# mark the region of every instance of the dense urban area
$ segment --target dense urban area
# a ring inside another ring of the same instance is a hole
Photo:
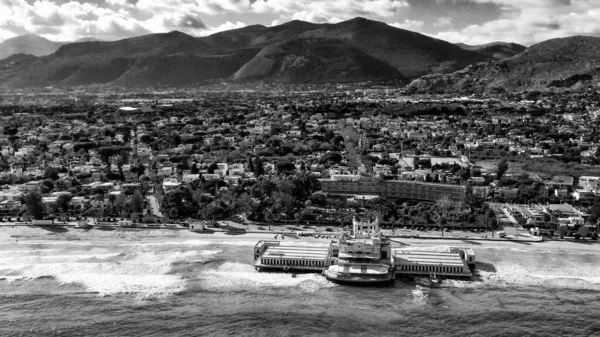
[[[6,92],[0,95],[1,126],[0,145],[0,221],[38,224],[88,220],[99,226],[157,226],[188,227],[197,222],[214,228],[222,218],[239,225],[230,230],[268,230],[273,224],[299,230],[319,229],[328,230],[349,224],[353,216],[379,217],[384,228],[394,230],[454,232],[459,231],[484,232],[503,236],[524,228],[534,235],[596,239],[600,205],[600,145],[600,107],[595,89],[572,91],[561,90],[475,97],[411,94],[393,87],[327,85],[316,88],[290,86],[282,89],[264,88],[255,90],[146,92],[133,94],[115,91],[99,94],[53,90]]]

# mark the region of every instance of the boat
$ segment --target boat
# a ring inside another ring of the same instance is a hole
[[[353,225],[352,232],[341,232],[339,239],[334,239],[331,243],[327,260],[328,264],[322,273],[328,280],[341,283],[356,284],[373,284],[389,282],[394,279],[394,267],[390,244],[386,237],[380,232],[378,218],[371,222],[360,222],[353,218]]]

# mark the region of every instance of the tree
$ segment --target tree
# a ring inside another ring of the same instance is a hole
[[[506,158],[502,158],[499,162],[497,167],[497,171],[496,176],[499,181],[505,173],[508,169],[508,165],[507,160]]]
[[[131,198],[131,202],[132,208],[134,212],[139,212],[142,210],[143,206],[143,197],[140,191],[135,191]]]
[[[275,219],[275,217],[271,209],[272,208],[268,208],[265,213],[264,218],[265,216],[265,221],[268,222],[269,230],[270,232],[271,230],[271,224]]]
[[[284,173],[289,173],[295,171],[296,168],[293,162],[283,161],[276,163],[276,167],[277,171]]]
[[[179,215],[179,211],[177,207],[171,207],[168,212],[169,218],[177,218]]]
[[[248,158],[248,167],[250,172],[254,172],[255,170],[254,163],[251,156],[249,157]]]
[[[246,219],[246,213],[250,211],[255,203],[249,195],[248,193],[243,193],[236,198],[234,207],[237,211],[242,212],[245,221]]]
[[[109,194],[108,198],[111,203],[111,208],[113,213],[115,213],[114,206],[115,208],[116,195],[112,194]]]
[[[43,219],[44,215],[44,210],[42,202],[42,197],[40,193],[36,192],[30,192],[24,196],[23,200],[25,204],[28,214],[34,218],[34,219],[39,220]]]
[[[600,196],[599,198],[595,198],[594,202],[590,210],[590,216],[589,220],[594,224],[596,224],[600,218]]]
[[[576,233],[579,234],[581,238],[584,238],[590,234],[590,229],[585,225],[581,225]]]
[[[263,175],[265,171],[264,169],[264,165],[261,158],[259,157],[258,156],[255,160],[254,165],[254,172],[257,177]]]
[[[216,162],[214,162],[210,164],[207,170],[208,173],[210,174],[214,174],[214,171],[218,169],[218,166]]]
[[[71,195],[67,194],[62,194],[60,195],[59,195],[56,202],[58,207],[63,208],[61,209],[65,212],[67,212],[69,208],[69,203],[72,198]]]

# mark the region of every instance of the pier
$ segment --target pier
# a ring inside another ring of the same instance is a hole
[[[475,264],[475,256],[471,248],[464,248],[448,247],[447,251],[406,250],[400,249],[392,249],[393,263],[393,277],[428,276],[435,273],[439,277],[448,278],[471,279],[473,274],[472,269]],[[261,240],[255,245],[254,250],[255,267],[257,270],[270,269],[289,271],[308,271],[321,272],[331,265],[330,247],[290,246],[281,245],[281,242]]]
[[[395,272],[397,276],[428,276],[432,274],[448,278],[471,278],[472,274],[468,260],[461,256],[461,252],[456,250],[445,252],[423,251],[394,250]]]
[[[264,269],[275,269],[295,271],[313,271],[320,272],[326,267],[329,248],[323,247],[284,246],[281,246],[279,241],[259,241],[255,247],[255,266],[257,270]]]

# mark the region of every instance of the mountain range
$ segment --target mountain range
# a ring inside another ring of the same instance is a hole
[[[176,31],[168,33],[152,34],[115,41],[81,41],[73,43],[56,43],[31,35],[7,40],[0,44],[0,56],[12,54],[0,61],[0,83],[7,87],[67,86],[88,85],[118,85],[130,87],[165,86],[192,86],[214,81],[308,83],[398,80],[408,83],[413,90],[430,91],[448,90],[469,91],[519,90],[529,88],[545,88],[549,86],[570,86],[593,79],[600,73],[600,38],[579,36],[545,41],[527,48],[514,43],[498,42],[477,46],[451,43],[363,18],[357,18],[334,24],[316,24],[297,20],[270,27],[255,25],[202,37],[195,37]]]
[[[533,45],[521,53],[501,60],[474,64],[454,73],[446,74],[435,74],[427,75],[413,81],[409,86],[416,90],[427,91],[492,92],[536,90],[542,90],[550,88],[573,87],[584,85],[600,78],[600,38],[585,36],[572,36],[572,37],[552,39]]]
[[[366,80],[413,79],[426,74],[453,72],[474,63],[489,60],[494,57],[477,50],[468,50],[447,42],[371,20],[357,18],[335,24],[316,24],[300,21],[292,21],[281,25],[269,27],[255,25],[202,37],[193,37],[180,32],[153,34],[110,42],[92,41],[63,44],[54,52],[44,56],[51,48],[36,50],[21,48],[21,54],[14,54],[0,61],[0,82],[9,87],[62,86],[105,84],[129,86],[181,86],[201,84],[211,80],[268,81],[287,83],[361,81]]]
[[[0,60],[4,59],[12,55],[19,54],[29,54],[35,56],[44,56],[52,54],[62,46],[70,42],[57,42],[32,34],[27,34],[7,39],[0,43]],[[73,42],[79,42],[98,41],[100,40],[90,37],[86,37]]]

